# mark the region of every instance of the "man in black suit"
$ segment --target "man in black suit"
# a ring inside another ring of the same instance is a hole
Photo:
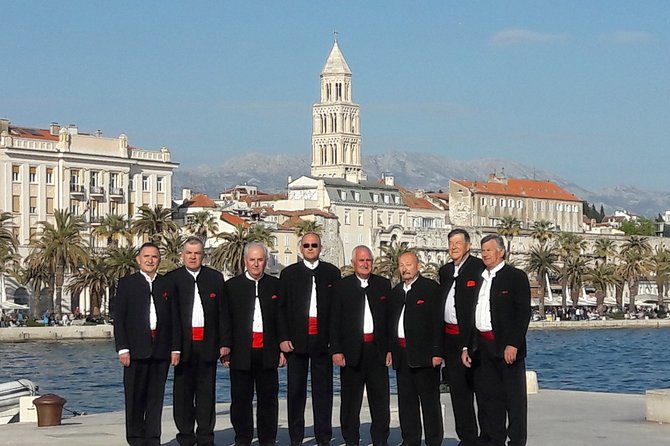
[[[225,307],[227,325],[231,328],[225,332],[223,338],[223,345],[230,348],[230,355],[224,359],[224,365],[230,368],[231,392],[231,405],[230,410],[231,422],[235,431],[235,446],[249,446],[252,441],[254,428],[252,406],[255,387],[257,400],[257,427],[259,446],[275,446],[278,424],[278,378],[277,367],[285,366],[285,359],[279,348],[278,321],[280,294],[280,279],[264,274],[269,252],[262,243],[248,243],[244,250],[245,273],[239,275],[226,282],[226,303]]]
[[[481,259],[470,255],[470,237],[467,231],[456,228],[448,234],[450,262],[443,266],[439,271],[442,294],[442,303],[439,311],[444,320],[444,347],[443,352],[455,423],[455,427],[461,446],[473,446],[477,444],[478,432],[477,419],[475,414],[473,374],[471,369],[464,366],[461,360],[461,353],[467,342],[461,336],[461,326],[471,326],[474,322],[474,313],[477,300],[477,293],[482,280],[481,273],[486,269]]]
[[[174,373],[174,419],[178,430],[177,439],[180,445],[214,445],[215,407],[215,388],[217,360],[229,354],[229,348],[223,346],[221,336],[225,329],[225,321],[223,311],[224,281],[221,273],[202,264],[205,255],[203,243],[198,237],[189,237],[184,244],[181,257],[184,266],[173,271],[166,276],[174,284],[180,315],[182,330],[182,345],[181,360]],[[194,432],[195,421],[198,429]]]
[[[360,438],[360,413],[364,388],[366,388],[372,421],[370,431],[373,446],[386,446],[388,441],[390,416],[388,367],[392,361],[391,353],[388,349],[387,318],[387,309],[391,290],[389,280],[372,274],[373,260],[372,252],[365,246],[357,246],[352,252],[352,263],[354,274],[344,278],[335,285],[334,299],[331,317],[331,350],[333,363],[340,368],[341,396],[340,424],[345,443],[349,446],[358,445]]]
[[[145,243],[141,247],[136,258],[140,271],[120,279],[116,294],[116,307],[114,315],[114,328],[115,344],[119,359],[124,368],[124,385],[126,416],[126,438],[129,445],[148,446],[160,445],[161,419],[164,398],[165,384],[170,364],[174,366],[179,365],[181,345],[181,335],[178,311],[171,282],[156,272],[160,263],[160,250],[154,243]]]
[[[403,281],[393,289],[391,304],[390,343],[397,378],[399,415],[403,446],[420,446],[422,434],[421,414],[425,431],[425,444],[429,446],[440,446],[443,439],[443,425],[441,409],[439,385],[442,359],[442,343],[439,287],[437,283],[420,275],[418,258],[413,252],[406,252],[399,257],[399,271]]]
[[[491,446],[503,446],[509,436],[508,446],[524,446],[527,439],[527,403],[525,369],[526,336],[531,314],[529,281],[526,273],[505,262],[505,243],[500,235],[487,235],[481,241],[482,259],[486,267],[479,288],[474,323],[465,329],[464,338],[470,341],[462,353],[462,361],[467,368],[473,365],[470,351],[474,349],[476,340],[474,379],[478,404],[485,413],[480,415],[481,439]]]
[[[292,446],[302,444],[305,424],[304,414],[306,402],[308,373],[311,364],[311,388],[313,411],[315,440],[318,445],[326,445],[330,443],[332,436],[333,366],[328,348],[329,340],[329,323],[333,286],[341,277],[339,269],[333,265],[319,259],[321,248],[321,240],[319,234],[307,233],[301,238],[300,249],[303,259],[283,270],[281,274],[281,310],[280,314],[281,350],[287,355],[288,369],[288,391],[287,396],[289,435]]]

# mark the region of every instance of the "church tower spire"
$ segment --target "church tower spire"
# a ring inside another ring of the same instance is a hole
[[[353,182],[358,182],[365,179],[362,168],[361,140],[359,114],[360,110],[359,105],[352,102],[352,73],[339,47],[337,38],[334,43],[321,74],[320,102],[313,106],[312,156],[311,175],[320,177],[343,178]]]

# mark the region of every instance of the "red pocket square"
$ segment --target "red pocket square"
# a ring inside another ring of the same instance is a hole
[[[168,293],[167,291],[163,293],[163,297],[166,301],[167,300],[169,296],[168,297]]]
[[[466,287],[474,287],[476,286],[476,282],[474,280],[470,280],[466,282]]]
[[[272,299],[276,299],[279,297],[276,295],[272,295]]]
[[[509,291],[507,290],[503,290],[502,289],[501,294],[506,295],[510,294],[509,293]]]
[[[333,285],[334,284],[330,283],[326,286],[329,288],[333,287]]]
[[[426,301],[419,299],[421,300],[417,300],[416,303],[418,305],[424,304],[425,302]]]
[[[380,298],[380,300],[385,300],[386,298],[386,296],[382,295]]]
[[[210,298],[214,298],[216,297],[216,293],[210,293]]]

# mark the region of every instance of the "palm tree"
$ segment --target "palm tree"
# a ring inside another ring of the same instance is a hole
[[[207,211],[199,211],[189,216],[193,218],[190,221],[185,227],[186,231],[200,238],[203,242],[205,244],[210,234],[216,234],[219,230],[216,217],[211,214]]]
[[[650,260],[651,271],[654,277],[655,282],[657,286],[658,305],[659,309],[664,309],[664,298],[666,291],[666,286],[670,278],[670,250],[662,246],[657,246],[654,251],[654,253]]]
[[[399,260],[400,256],[408,252],[415,252],[415,248],[409,248],[404,244],[392,243],[381,247],[381,255],[375,259],[374,268],[375,273],[381,276],[385,277],[391,281],[393,287],[401,281],[399,270]]]
[[[540,286],[539,310],[541,318],[545,318],[545,296],[548,285],[548,275],[558,271],[558,256],[554,250],[540,241],[540,244],[531,248],[526,268],[526,272],[535,274],[537,280]]]
[[[622,249],[621,259],[622,263],[618,265],[617,272],[628,286],[630,295],[629,302],[629,312],[632,313],[636,312],[635,300],[638,290],[639,281],[643,278],[648,277],[651,267],[650,261],[644,253],[640,245],[637,247],[624,250],[625,246]]]
[[[559,276],[562,292],[562,307],[565,309],[567,305],[567,295],[571,280],[570,274],[568,270],[573,267],[576,262],[575,259],[581,257],[581,252],[585,249],[586,243],[580,236],[574,233],[566,232],[560,232],[555,240],[554,245],[559,256],[559,259],[562,264],[559,271]]]
[[[109,286],[110,290],[110,313],[113,314],[114,306],[114,300],[119,279],[137,271],[138,267],[136,260],[139,251],[133,246],[122,247],[114,248],[108,251],[104,259],[107,274],[110,280]]]
[[[586,271],[587,265],[586,260],[581,256],[572,256],[565,259],[563,266],[560,270],[559,275],[563,283],[566,283],[570,290],[570,296],[574,307],[578,307],[578,302],[583,283],[584,273]],[[562,305],[565,308],[567,304],[567,297],[564,292]]]
[[[631,251],[635,251],[641,254],[647,256],[651,254],[652,250],[647,237],[643,237],[637,236],[630,236],[627,241],[623,243],[621,249],[621,253],[624,255]]]
[[[26,265],[22,270],[20,281],[21,284],[25,286],[31,286],[32,290],[30,298],[30,314],[33,318],[39,316],[41,309],[44,305],[40,303],[43,288],[49,289],[53,290],[53,278],[47,270],[43,268],[39,264],[33,265],[26,261]],[[47,303],[47,309],[53,312],[53,299],[49,299]],[[53,295],[52,291],[50,294]]]
[[[181,262],[181,250],[186,239],[180,232],[172,231],[163,234],[160,246],[161,257],[160,272],[167,272],[179,267]]]
[[[421,274],[426,277],[435,281],[439,281],[439,269],[444,265],[433,262],[429,262],[421,265]]]
[[[604,313],[604,301],[609,288],[616,285],[617,281],[615,266],[605,263],[601,263],[587,270],[584,276],[585,281],[590,284],[595,288],[595,292],[597,308],[598,313],[602,316]]]
[[[231,273],[233,275],[237,275],[244,271],[244,247],[251,242],[261,242],[269,248],[274,247],[273,237],[268,227],[262,224],[258,224],[248,228],[241,224],[235,226],[234,232],[230,233],[222,233],[216,236],[225,240],[211,252],[211,264],[214,268]]]
[[[551,240],[554,235],[554,229],[553,225],[550,221],[546,220],[538,220],[533,223],[531,230],[531,237],[536,240],[537,240],[540,246],[544,246]]]
[[[597,238],[594,244],[594,254],[596,257],[604,259],[605,264],[609,262],[607,261],[615,258],[618,253],[615,242],[609,238]]]
[[[520,233],[521,227],[521,222],[513,216],[504,216],[501,220],[497,226],[497,233],[503,236],[507,239],[507,259],[511,258],[511,243],[513,238]]]
[[[12,214],[8,212],[2,212],[0,215],[0,292],[4,296],[6,292],[5,287],[5,276],[18,265],[20,259],[17,253],[18,240],[15,237],[11,228],[13,225]]]
[[[67,290],[72,295],[79,294],[88,289],[90,293],[91,301],[91,315],[95,316],[99,316],[104,305],[104,299],[110,287],[111,278],[108,274],[107,268],[105,261],[102,257],[95,256],[90,259],[88,263],[80,268],[70,279],[65,287],[66,292]]]
[[[58,317],[62,312],[62,292],[66,273],[76,271],[82,265],[86,264],[90,258],[87,244],[82,235],[86,227],[83,217],[73,215],[67,210],[54,210],[54,216],[55,224],[45,221],[38,222],[38,235],[31,240],[32,249],[27,260],[30,265],[46,269],[53,278],[56,301],[54,309]]]
[[[295,225],[295,233],[299,238],[308,233],[314,233],[318,235],[321,235],[323,227],[315,221],[311,220],[302,220]]]
[[[141,235],[147,234],[154,243],[159,244],[161,236],[167,231],[178,231],[178,225],[172,219],[172,210],[168,208],[164,208],[158,205],[154,208],[144,205],[139,208],[140,213],[140,217],[131,224],[132,231],[136,234]]]
[[[106,239],[108,249],[109,248],[115,248],[119,246],[119,241],[122,239],[126,240],[126,244],[132,244],[132,233],[130,229],[130,223],[124,215],[111,214],[107,214],[101,221],[99,226],[93,230],[93,234],[98,237]]]

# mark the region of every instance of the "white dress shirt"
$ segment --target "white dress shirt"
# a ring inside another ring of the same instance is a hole
[[[503,261],[490,271],[488,269],[484,270],[481,275],[483,279],[482,285],[479,292],[477,304],[475,312],[475,327],[481,332],[491,331],[492,329],[491,317],[490,294],[492,282],[495,277],[497,272],[505,266],[505,261]]]
[[[259,280],[261,280],[263,276],[258,279],[253,278],[248,271],[244,273],[248,279],[255,282],[255,298],[253,320],[252,327],[252,331],[256,333],[263,333],[263,322],[262,313],[258,291],[258,284]]]
[[[369,304],[366,292],[364,302],[365,302],[364,317],[364,325],[363,330],[364,334],[372,334],[374,331],[374,323],[369,305]],[[368,280],[357,277],[360,282],[363,289],[366,289],[368,286]]]
[[[309,317],[317,317],[317,314],[316,281],[314,276],[312,276],[312,285],[310,298],[309,311]],[[319,259],[312,263],[306,260],[302,260],[307,268],[313,271],[317,268],[319,264]]]
[[[398,322],[397,332],[398,334],[398,338],[405,338],[404,323],[404,315],[406,304],[406,299],[407,293],[411,290],[413,283],[415,283],[418,278],[418,274],[409,284],[403,283],[403,288],[405,295],[405,299]]]
[[[191,327],[205,327],[204,307],[203,309],[202,301],[197,283],[194,283],[194,296],[193,305]],[[200,272],[200,268],[199,270],[194,272],[188,269],[185,270],[196,280]]]

